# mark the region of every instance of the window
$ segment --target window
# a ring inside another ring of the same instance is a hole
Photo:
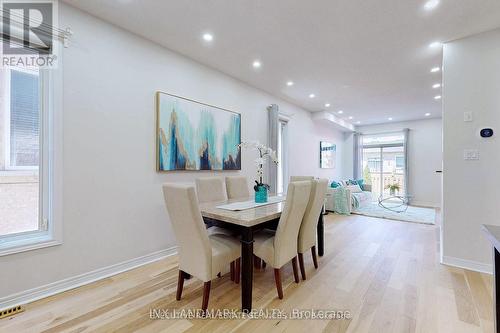
[[[287,153],[287,120],[280,117],[278,129],[278,143],[277,156],[279,161],[277,169],[277,193],[282,193],[286,190],[288,183]]]
[[[53,138],[51,118],[52,114],[52,82],[53,74],[46,70],[19,68],[1,68],[0,73],[0,255],[8,254],[31,249],[57,244],[61,242],[55,240],[56,230],[51,224],[52,204],[51,199],[52,173],[52,158],[49,154]]]
[[[40,85],[39,74],[37,70],[30,71],[10,70],[10,93],[10,106],[6,111],[10,119],[6,126],[9,134],[8,138],[6,160],[8,169],[29,169],[38,170],[39,162],[39,128],[40,108],[39,97]]]
[[[362,155],[363,178],[367,184],[372,184],[373,201],[381,197],[399,195],[406,195],[405,182],[406,184],[405,165],[405,156],[404,133],[387,133],[372,135],[363,135],[363,157]]]

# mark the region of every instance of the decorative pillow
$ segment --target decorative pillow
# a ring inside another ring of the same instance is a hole
[[[358,184],[356,180],[349,179],[347,182],[347,185],[356,185]]]
[[[335,181],[332,181],[331,186],[330,184],[331,188],[337,188],[342,186],[341,184]]]
[[[360,179],[355,182],[357,182],[357,186],[358,184],[363,192],[365,190],[364,187],[364,179]]]
[[[357,193],[362,192],[362,191],[359,185],[355,184],[357,185],[348,185],[347,188],[348,189],[352,192],[350,193]]]

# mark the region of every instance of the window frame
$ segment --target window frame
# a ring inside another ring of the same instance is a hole
[[[59,67],[54,69],[39,69],[40,85],[40,121],[39,125],[40,145],[40,161],[38,169],[39,177],[39,230],[6,235],[0,235],[0,256],[8,255],[58,245],[62,244],[62,177],[57,175],[62,175],[62,90],[62,71]],[[8,150],[10,164],[10,109],[8,113],[9,119],[9,133]],[[33,169],[14,169],[13,172],[33,172]],[[6,171],[10,172],[6,162]]]
[[[279,128],[278,132],[281,151],[277,151],[279,162],[277,168],[279,169],[277,173],[278,178],[277,185],[280,183],[279,174],[281,174],[281,178],[282,193],[286,193],[289,180],[288,171],[288,127],[290,118],[283,114],[279,114],[278,123]],[[279,187],[275,190],[279,191]]]

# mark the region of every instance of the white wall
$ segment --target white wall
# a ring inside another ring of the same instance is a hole
[[[311,174],[331,178],[341,173],[341,168],[319,172],[319,141],[323,139],[335,142],[342,153],[342,135],[335,130],[313,123],[309,113],[297,107],[97,19],[60,2],[60,22],[63,27],[70,26],[74,32],[70,47],[64,50],[63,70],[64,74],[64,171],[62,175],[64,183],[63,227],[64,233],[63,245],[19,254],[0,257],[0,297],[19,292],[174,246],[175,240],[164,205],[160,184],[167,182],[191,182],[197,177],[213,174],[212,172],[177,172],[160,174],[155,171],[155,126],[154,95],[158,89],[242,113],[242,140],[259,140],[266,143],[267,121],[267,106],[272,103],[280,104],[280,110],[290,115],[290,174]],[[252,152],[244,151],[242,157],[242,174],[252,179],[255,175]],[[216,172],[221,176],[239,172]]]
[[[481,224],[500,225],[499,205],[500,201],[500,143],[498,139],[500,128],[500,29],[444,44],[444,75],[443,88],[444,114],[443,118],[444,130],[444,165],[443,222],[443,261],[477,270],[491,270],[491,248],[481,231]],[[478,149],[480,159],[473,161],[463,159],[463,149]],[[479,129],[489,126],[497,131],[494,137],[487,139],[480,138]],[[464,122],[463,118],[466,111],[473,112],[474,122]]]
[[[412,200],[412,204],[424,206],[437,207],[441,207],[441,175],[435,172],[437,170],[442,170],[442,120],[438,118],[405,122],[391,123],[367,126],[361,126],[357,128],[358,131],[367,134],[395,131],[399,131],[405,128],[409,128],[409,172],[410,176],[409,180],[410,192],[409,194],[413,196]]]

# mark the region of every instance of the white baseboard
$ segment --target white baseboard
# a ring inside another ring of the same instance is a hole
[[[144,256],[132,259],[105,267],[89,272],[28,290],[17,293],[0,298],[0,311],[4,309],[13,307],[13,306],[26,304],[49,296],[85,285],[114,275],[154,262],[176,254],[177,254],[177,247],[173,247],[167,249],[158,251]]]
[[[440,204],[439,203],[435,203],[422,201],[411,200],[410,204],[413,206],[425,207],[430,208],[440,208]]]
[[[447,256],[443,256],[441,263],[447,265],[456,267],[470,270],[483,273],[492,274],[493,270],[492,264],[481,263],[479,262]]]

